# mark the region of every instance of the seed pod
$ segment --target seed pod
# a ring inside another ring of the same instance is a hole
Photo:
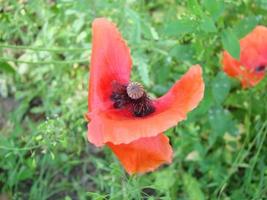
[[[132,82],[128,84],[127,89],[127,93],[130,98],[135,100],[141,98],[144,94],[144,90],[143,86],[139,83],[135,82]]]

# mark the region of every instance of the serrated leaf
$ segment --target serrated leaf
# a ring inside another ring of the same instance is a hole
[[[135,59],[134,63],[135,62],[137,66],[138,73],[142,81],[143,84],[144,82],[144,85],[149,86],[150,84],[149,71],[149,67],[145,58],[143,58],[142,54],[139,52],[135,54],[136,59]]]
[[[130,19],[131,27],[130,36],[131,34],[131,40],[135,42],[136,43],[140,43],[141,39],[141,21],[140,17],[138,13],[131,9],[127,8],[126,10],[125,8],[126,15],[128,15]]]
[[[234,32],[234,31],[230,29],[226,29],[228,30],[223,31],[222,36],[221,34],[222,42],[224,49],[228,51],[234,58],[239,59],[240,53],[240,48],[239,41],[237,36]]]

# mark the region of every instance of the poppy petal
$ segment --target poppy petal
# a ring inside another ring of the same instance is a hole
[[[110,106],[106,104],[111,104],[110,100],[110,96],[112,88],[112,81],[116,80],[121,83],[128,83],[129,81],[132,63],[129,48],[114,24],[107,20],[103,18],[98,18],[93,21],[92,28],[92,50],[90,72],[90,77],[89,94],[88,101],[89,111]]]
[[[247,49],[255,49],[257,52],[259,57],[260,56],[265,57],[266,60],[267,56],[267,27],[261,26],[257,26],[253,31],[246,36],[240,40],[240,45],[242,49],[243,53],[245,53]],[[251,57],[250,55],[249,57]],[[242,58],[241,59],[242,61]]]
[[[236,60],[226,51],[224,51],[223,54],[223,69],[229,76],[233,77],[237,77],[240,73],[240,67],[239,69],[240,63]]]
[[[129,143],[140,138],[154,136],[161,132],[163,132],[169,128],[175,126],[180,121],[186,119],[186,114],[195,108],[203,97],[204,91],[204,83],[202,77],[202,71],[201,66],[197,65],[190,68],[186,74],[178,81],[174,85],[167,94],[158,99],[153,101],[156,109],[155,112],[145,117],[136,117],[130,116],[119,110],[113,109],[109,109],[105,111],[101,110],[89,113],[89,117],[92,119],[88,126],[88,137],[89,141],[97,146],[101,146],[105,143],[110,142],[114,144]]]
[[[262,78],[264,77],[264,73],[259,73],[252,70],[254,69],[249,69],[245,67],[238,61],[231,56],[228,52],[224,51],[223,56],[223,69],[225,73],[232,77],[236,78],[240,80],[243,88],[254,86],[258,83],[259,83]],[[254,53],[250,52],[252,54],[248,54],[249,55],[255,58],[258,55],[253,56],[253,54]],[[246,53],[246,54],[249,52],[248,50]],[[247,64],[249,62],[248,60]]]
[[[169,143],[169,139],[163,134],[158,134],[157,136],[139,139],[128,144],[115,145],[111,143],[106,143],[112,150],[118,158],[124,167],[126,171],[130,174],[141,173],[152,171],[161,165],[165,163],[171,163],[172,157],[172,149]]]
[[[267,28],[263,26],[257,26],[253,31],[246,36],[240,40],[240,60],[234,59],[228,52],[224,51],[222,63],[223,63],[223,69],[229,76],[237,78],[241,81],[243,88],[250,87],[255,85],[261,81],[264,77],[264,71],[260,72],[256,70],[259,66],[267,66]]]

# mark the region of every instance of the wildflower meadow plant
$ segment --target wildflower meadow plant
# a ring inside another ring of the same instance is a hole
[[[267,99],[267,0],[155,0],[151,1],[121,0],[112,1],[82,0],[27,0],[0,0],[0,165],[0,199],[31,200],[141,200],[145,199],[154,200],[203,200],[207,199],[226,200],[267,200],[267,107],[265,103]]]
[[[257,26],[253,31],[240,40],[240,59],[235,59],[226,51],[223,52],[223,70],[230,76],[239,79],[243,87],[245,88],[254,86],[260,82],[264,78],[267,67],[267,28],[263,26]]]
[[[140,83],[130,82],[130,76],[132,64],[129,48],[114,24],[104,18],[94,19],[92,27],[92,51],[90,71],[90,81],[88,102],[89,108],[87,116],[89,121],[88,128],[88,140],[97,146],[102,146],[105,144],[111,148],[121,162],[127,172],[131,174],[152,171],[160,165],[164,163],[170,163],[172,159],[172,149],[169,143],[169,139],[162,133],[169,128],[174,126],[180,121],[186,119],[186,114],[195,108],[199,103],[203,97],[204,91],[204,83],[202,77],[202,68],[198,65],[192,66],[184,76],[178,81],[174,85],[165,95],[157,99],[151,99]]]

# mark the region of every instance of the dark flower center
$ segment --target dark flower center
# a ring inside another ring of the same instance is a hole
[[[257,72],[260,72],[265,71],[265,70],[267,66],[261,65],[255,68],[256,73]]]
[[[114,82],[112,87],[113,87],[111,98],[113,102],[113,107],[117,109],[128,109],[134,116],[139,117],[143,117],[148,115],[154,112],[155,108],[151,100],[146,93],[143,87],[140,83],[135,82],[131,82],[127,85],[119,84],[121,83]]]

